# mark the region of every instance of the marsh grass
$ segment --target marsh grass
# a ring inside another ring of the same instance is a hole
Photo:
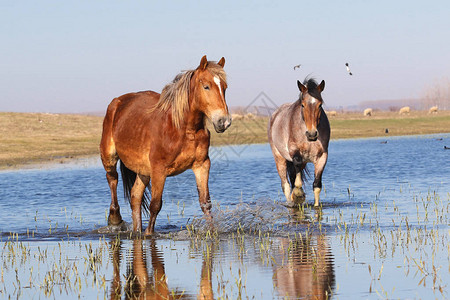
[[[258,297],[258,288],[264,293],[273,288],[279,290],[278,297],[283,297],[284,278],[296,270],[302,270],[298,278],[311,278],[320,287],[321,297],[325,299],[338,292],[345,297],[339,289],[346,283],[345,278],[339,278],[335,285],[335,263],[340,270],[344,260],[366,271],[358,281],[368,285],[356,287],[363,295],[384,298],[396,298],[411,290],[395,286],[403,281],[409,281],[422,296],[445,298],[449,296],[448,291],[450,238],[448,231],[450,204],[450,194],[441,195],[431,190],[425,194],[416,194],[409,185],[404,185],[395,193],[406,194],[414,209],[403,212],[395,199],[383,202],[376,199],[371,203],[327,209],[326,218],[311,206],[302,206],[295,215],[275,203],[256,208],[244,203],[232,208],[221,208],[216,212],[217,218],[213,227],[203,219],[194,219],[179,231],[171,232],[148,239],[138,234],[100,235],[97,240],[80,240],[77,235],[61,238],[57,231],[67,232],[66,227],[49,231],[46,240],[56,235],[57,239],[50,243],[35,243],[33,237],[15,233],[2,236],[0,252],[1,269],[0,290],[1,297],[27,298],[31,295],[39,295],[51,298],[67,295],[107,297],[136,296],[128,287],[137,284],[137,278],[117,267],[114,257],[123,256],[128,270],[137,258],[137,253],[126,249],[125,244],[131,247],[135,241],[143,241],[145,246],[154,241],[163,242],[158,251],[175,251],[172,257],[177,264],[188,242],[187,261],[201,258],[206,271],[202,273],[201,283],[206,283],[217,297],[246,298]],[[256,287],[251,285],[251,273],[255,266],[259,269],[273,270],[274,287]],[[157,253],[144,247],[148,252],[147,257],[153,259]],[[190,288],[190,295],[195,294],[196,286]],[[179,289],[170,288],[171,293],[180,293]],[[121,273],[112,280],[114,270]],[[151,275],[151,266],[147,265],[148,271]],[[150,288],[155,290],[156,281]],[[42,218],[37,214],[36,222]],[[213,288],[212,278],[217,286]]]

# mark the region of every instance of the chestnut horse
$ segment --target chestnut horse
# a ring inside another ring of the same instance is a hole
[[[314,206],[319,207],[319,197],[322,186],[322,175],[327,161],[328,153],[328,147],[330,136],[330,127],[328,119],[322,107],[323,100],[321,94],[325,86],[324,80],[318,85],[315,80],[306,78],[303,84],[299,81],[297,81],[300,92],[299,100],[291,104],[284,104],[275,111],[271,117],[268,128],[268,137],[275,161],[278,173],[281,179],[282,189],[286,197],[288,206],[294,206],[305,199],[305,195],[302,187],[305,176],[305,167],[308,162],[312,162],[315,168],[313,188],[315,201]]]
[[[119,225],[123,223],[117,198],[118,174],[116,168],[119,159],[123,181],[125,197],[130,201],[132,213],[133,231],[142,231],[141,207],[150,214],[149,224],[145,231],[146,236],[153,233],[156,219],[162,205],[162,196],[166,178],[179,174],[188,169],[192,169],[196,179],[201,209],[205,214],[210,215],[211,205],[208,184],[210,161],[208,154],[210,143],[210,134],[205,124],[207,118],[211,120],[217,132],[223,132],[231,125],[231,119],[225,99],[225,91],[227,87],[226,74],[223,68],[225,61],[224,57],[217,63],[209,61],[203,56],[198,67],[194,70],[189,70],[177,75],[173,81],[164,87],[161,94],[151,91],[146,91],[126,94],[114,99],[109,105],[104,119],[102,137],[100,147],[101,157],[111,192],[111,202],[108,220],[108,225]],[[149,205],[145,190],[151,180],[151,200]]]

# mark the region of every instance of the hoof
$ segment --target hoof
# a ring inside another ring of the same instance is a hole
[[[291,201],[297,204],[300,204],[304,202],[306,197],[305,198],[305,194],[302,188],[294,188],[291,195]]]
[[[151,236],[155,234],[154,230],[149,230],[149,228],[147,228],[144,232],[144,236],[148,237]]]
[[[131,225],[126,222],[122,221],[120,224],[116,225],[109,225],[98,229],[97,232],[103,234],[107,234],[123,232],[128,232],[132,230]]]
[[[209,212],[204,214],[204,218],[208,221],[212,221],[213,219],[213,217],[210,211]]]
[[[107,226],[110,227],[112,232],[123,232],[130,231],[132,226],[124,221],[123,220],[120,224],[116,225],[111,225]]]
[[[124,223],[124,222],[120,215],[111,215],[111,213],[108,217],[108,226],[118,226]]]

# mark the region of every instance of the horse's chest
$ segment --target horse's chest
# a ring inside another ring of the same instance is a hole
[[[193,164],[197,161],[202,161],[207,158],[208,152],[208,147],[202,141],[195,138],[191,138],[187,137],[186,142],[178,154],[170,165],[168,166],[167,171],[168,175],[171,176],[179,174],[183,172],[188,169],[192,168]]]
[[[196,154],[195,147],[193,146],[187,145],[183,147],[182,151],[180,151],[171,164],[169,164],[167,168],[167,172],[169,176],[176,175],[192,167],[192,166],[196,159]]]
[[[319,156],[320,157],[323,153],[323,148],[317,143],[313,143],[307,142],[309,143],[303,143],[299,145],[299,153],[303,160],[303,161],[308,162],[315,162]]]

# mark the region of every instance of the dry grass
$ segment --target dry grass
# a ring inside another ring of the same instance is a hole
[[[423,134],[446,133],[450,132],[450,111],[441,111],[437,114],[430,115],[425,111],[413,111],[407,115],[399,115],[398,112],[387,112],[375,111],[371,117],[366,117],[361,113],[349,113],[339,114],[334,117],[330,117],[330,121],[332,130],[331,139],[358,138],[365,137],[388,136],[414,135]],[[388,134],[384,133],[388,128]]]
[[[78,157],[98,153],[101,131],[102,117],[60,114],[26,113],[0,113],[0,169],[2,169],[32,163],[58,160],[66,158]]]
[[[331,139],[357,138],[383,136],[395,136],[421,134],[446,133],[450,131],[450,111],[441,111],[437,114],[430,115],[425,111],[413,111],[408,115],[400,115],[396,112],[379,112],[375,111],[371,117],[365,117],[362,113],[339,113],[335,116],[329,117],[331,125]],[[240,120],[234,121],[231,127],[224,134],[216,134],[212,128],[212,144],[217,145],[254,143],[267,143],[267,131],[268,117],[260,117],[253,120]],[[389,133],[384,133],[387,128]]]
[[[231,126],[223,133],[216,133],[211,123],[209,127],[211,134],[211,144],[216,146],[220,145],[239,144],[268,143],[267,134],[268,117],[257,117],[253,119],[244,119],[233,121]]]
[[[100,140],[103,117],[79,115],[31,113],[0,113],[0,169],[11,168],[32,163],[63,160],[67,158],[98,154],[98,147]],[[376,112],[370,117],[365,117],[360,113],[352,113],[338,114],[330,118],[333,139],[369,137],[420,134],[445,133],[450,132],[450,111],[441,111],[437,114],[431,115],[423,111],[414,111],[405,117],[393,112]],[[267,117],[258,117],[253,119],[235,120],[230,128],[224,133],[218,134],[210,127],[212,138],[211,145],[243,144],[262,143],[267,143]],[[384,134],[387,127],[390,134]]]

